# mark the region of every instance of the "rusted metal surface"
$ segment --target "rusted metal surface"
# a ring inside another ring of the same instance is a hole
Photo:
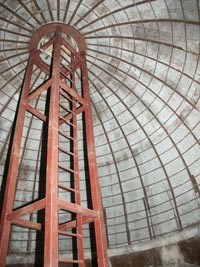
[[[52,76],[52,83],[50,91],[49,119],[48,126],[48,135],[47,156],[46,193],[45,218],[45,236],[44,259],[44,266],[58,266],[58,202],[58,162],[59,164],[58,153],[59,135],[58,131],[59,109],[59,91],[60,69],[61,45],[61,32],[58,28],[55,34],[53,55]]]
[[[87,70],[85,54],[85,51],[83,51],[82,54],[83,59],[82,72],[83,95],[83,96],[88,103],[88,107],[85,111],[85,126],[87,130],[86,135],[86,140],[88,159],[89,174],[91,189],[91,194],[93,209],[99,212],[100,219],[95,219],[94,223],[95,227],[95,234],[98,238],[96,243],[99,266],[107,266],[108,263],[106,262],[107,256],[106,245],[105,247],[106,242],[106,238],[105,229],[103,226],[103,211],[100,194],[100,188],[97,175],[97,166],[95,154],[94,137],[93,129],[92,124],[92,115],[90,101],[89,87]]]
[[[18,167],[20,154],[20,150],[23,128],[23,123],[25,118],[26,106],[24,102],[27,97],[29,92],[29,88],[31,80],[31,74],[33,70],[33,51],[31,51],[26,73],[23,87],[22,91],[21,100],[19,106],[17,119],[16,124],[16,129],[13,138],[13,143],[11,152],[10,157],[10,161],[8,170],[6,188],[5,190],[4,201],[1,218],[0,231],[0,266],[2,267],[6,265],[6,257],[8,249],[10,233],[11,229],[11,222],[8,218],[7,215],[13,211],[13,207],[16,187],[18,171]]]
[[[1,241],[1,259],[0,266],[5,267],[11,229],[11,224],[40,231],[44,226],[44,254],[43,265],[46,267],[55,267],[62,263],[75,263],[81,267],[85,267],[83,240],[83,224],[94,222],[96,246],[97,262],[99,267],[108,267],[107,249],[100,192],[100,187],[98,181],[96,158],[95,154],[89,91],[85,53],[85,43],[81,35],[72,28],[58,23],[45,26],[40,28],[33,36],[30,48],[31,51],[18,112],[8,171],[6,190],[3,207],[0,232]],[[46,136],[46,143],[42,146],[46,147],[47,153],[45,157],[45,166],[42,167],[46,170],[45,187],[45,195],[40,199],[25,205],[14,210],[14,202],[19,166],[20,148],[22,140],[22,134],[26,116],[26,112],[30,114],[35,118],[43,122],[47,129]],[[78,145],[78,130],[77,117],[80,113],[84,113],[85,133],[87,146],[85,155],[89,171],[89,177],[92,200],[92,202],[89,208],[83,207],[81,202]],[[78,253],[76,258],[71,259],[63,258],[59,258],[59,236],[64,236],[62,235],[76,239]],[[32,88],[31,80],[33,71],[33,66],[38,68],[48,75],[46,81],[36,88]],[[36,100],[46,91],[45,106],[49,108],[43,112],[32,106],[32,101]],[[31,214],[45,209],[45,222],[35,222],[31,221]],[[78,67],[82,75],[82,89],[83,95],[77,92],[75,74]],[[71,221],[67,220],[64,224],[59,222],[59,213],[61,211],[73,214]],[[78,44],[77,52],[64,38],[62,34],[67,34],[72,36]],[[42,53],[52,47],[52,54],[47,56],[51,58],[51,66],[41,58]],[[38,46],[40,39],[45,35],[53,32],[53,37],[44,44],[42,48]],[[59,153],[66,154],[70,156],[70,166],[65,162],[60,163]],[[59,193],[60,188],[71,195],[71,201],[60,198]],[[65,174],[66,182],[60,181],[60,171]],[[66,140],[67,149],[60,140],[61,136]],[[64,60],[70,60],[70,64],[67,66],[62,65]],[[19,217],[29,215],[30,220]],[[69,182],[66,177],[71,177]]]
[[[195,147],[199,145],[197,111],[199,96],[199,37],[198,33],[199,15],[199,1],[192,1],[191,5],[186,1],[178,0],[171,4],[164,0],[159,6],[153,1],[139,1],[135,3],[128,1],[119,1],[118,6],[112,1],[93,1],[81,2],[71,5],[69,0],[62,3],[57,0],[57,5],[48,0],[22,2],[21,1],[6,1],[0,4],[2,8],[2,46],[1,50],[3,63],[1,91],[2,95],[1,100],[2,108],[0,112],[1,118],[6,125],[1,126],[2,132],[1,138],[2,152],[0,156],[4,165],[4,156],[7,152],[7,146],[10,130],[7,126],[13,122],[9,115],[14,114],[15,99],[19,91],[19,85],[15,82],[23,78],[24,70],[23,59],[27,60],[27,54],[29,41],[34,30],[44,23],[43,16],[49,24],[54,20],[66,23],[70,21],[75,28],[82,32],[87,42],[87,59],[90,66],[89,71],[89,77],[92,88],[92,95],[95,124],[95,132],[98,150],[97,154],[108,226],[109,244],[111,248],[133,244],[151,238],[149,227],[152,222],[156,238],[172,231],[178,231],[199,222],[199,195],[198,191],[199,181],[199,173],[198,169],[199,151]],[[21,245],[20,236],[24,234],[23,228],[17,238],[12,241],[13,251]],[[38,60],[44,71],[49,75],[49,66]],[[29,106],[30,111],[45,121],[45,117]],[[31,181],[23,191],[21,195],[29,193]],[[22,154],[22,161],[26,160],[25,148]],[[34,247],[34,239],[29,239],[23,243],[30,242]],[[176,166],[171,167],[173,160],[177,160]],[[25,170],[35,163],[33,159],[32,164],[27,164]],[[34,123],[30,122],[29,129],[34,128]],[[37,176],[37,167],[31,171]],[[30,140],[30,134],[25,135],[26,140]],[[39,138],[35,137],[33,142],[37,142]],[[146,209],[142,203],[145,199]],[[64,118],[69,119],[71,114]],[[22,175],[21,180],[26,181]],[[86,246],[90,246],[88,241]]]

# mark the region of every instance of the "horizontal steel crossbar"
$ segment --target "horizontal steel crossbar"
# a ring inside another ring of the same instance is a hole
[[[83,216],[91,217],[94,218],[98,218],[98,212],[90,209],[85,208],[79,205],[77,205],[73,203],[69,202],[65,200],[59,199],[58,201],[58,205],[59,209],[66,210],[64,211],[69,211],[73,213],[77,213],[82,215]]]
[[[45,199],[42,199],[24,207],[18,209],[12,212],[7,215],[7,219],[13,221],[11,220],[16,219],[20,217],[21,216],[31,213],[35,212],[44,208],[45,208]]]

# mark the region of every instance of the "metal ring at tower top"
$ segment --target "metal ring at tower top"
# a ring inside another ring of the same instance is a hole
[[[30,42],[29,49],[37,50],[38,49],[38,45],[40,41],[45,35],[55,32],[57,27],[59,27],[63,33],[67,34],[73,38],[76,42],[79,49],[79,52],[87,50],[86,49],[86,45],[85,41],[83,37],[77,30],[70,26],[66,24],[62,23],[50,23],[45,25],[44,25],[35,31],[32,36]]]

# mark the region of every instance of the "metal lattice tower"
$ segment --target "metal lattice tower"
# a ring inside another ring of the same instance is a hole
[[[12,225],[33,229],[39,231],[44,231],[44,252],[43,263],[45,267],[55,267],[62,263],[73,263],[79,266],[84,267],[84,247],[83,224],[94,223],[94,228],[96,244],[96,256],[99,267],[108,267],[107,251],[103,215],[100,193],[100,188],[98,182],[92,122],[85,52],[86,47],[82,36],[72,28],[66,25],[53,23],[42,27],[34,33],[30,46],[30,54],[17,113],[8,168],[0,230],[0,266],[5,267],[11,229]],[[15,208],[14,203],[18,176],[20,157],[20,150],[22,145],[23,131],[27,114],[42,122],[41,133],[43,140],[43,145],[41,149],[41,168],[46,175],[42,179],[45,183],[44,193],[31,203]],[[91,201],[88,207],[84,207],[81,202],[81,187],[78,146],[79,142],[78,118],[82,120],[82,133],[85,144],[84,150],[85,164],[85,178],[89,184],[88,188]],[[61,236],[75,240],[77,250],[76,257],[69,258],[59,258],[59,240]],[[35,89],[32,82],[33,72],[37,68],[44,72],[46,79]],[[33,215],[43,211],[44,223],[34,219]],[[77,90],[76,81],[77,74],[81,83],[81,90]],[[43,98],[43,107],[37,107],[38,98]],[[77,50],[69,40],[74,40],[77,45]]]

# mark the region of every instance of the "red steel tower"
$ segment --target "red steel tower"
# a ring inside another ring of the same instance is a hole
[[[99,267],[104,267],[108,266],[107,250],[99,183],[97,173],[97,166],[95,153],[89,90],[85,53],[86,47],[83,37],[73,28],[63,24],[53,23],[42,27],[33,34],[30,44],[30,54],[17,113],[14,133],[9,161],[0,229],[0,267],[6,266],[6,259],[12,225],[15,225],[44,232],[44,250],[43,263],[44,267],[55,267],[62,263],[76,264],[81,267],[85,267],[84,254],[84,244],[83,225],[93,223],[96,248],[96,258]],[[43,161],[45,187],[43,195],[39,197],[34,201],[16,209],[14,207],[15,195],[18,178],[20,155],[20,151],[22,144],[23,130],[27,113],[42,123],[43,149],[46,153],[41,154]],[[84,165],[84,177],[89,185],[85,190],[89,190],[90,200],[89,206],[82,205],[81,192],[79,140],[81,137],[84,141],[83,157]],[[59,239],[64,236],[66,240],[70,238],[75,239],[77,251],[76,257],[64,258],[59,256]],[[37,68],[43,72],[46,78],[35,88],[32,84],[33,71]],[[44,222],[33,220],[32,214],[36,214],[44,210]],[[34,104],[39,98],[43,98],[43,108]],[[82,124],[82,138],[79,134],[80,120]]]

